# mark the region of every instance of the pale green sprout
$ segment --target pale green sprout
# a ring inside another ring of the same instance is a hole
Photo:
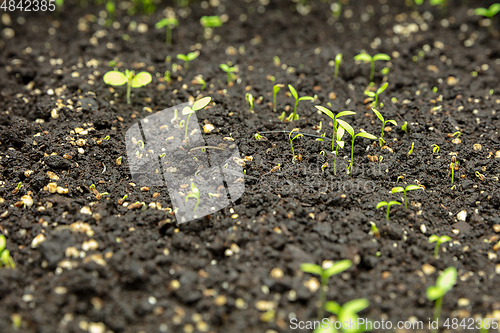
[[[185,137],[184,141],[186,142],[187,141],[188,123],[191,116],[195,112],[204,108],[210,103],[211,99],[211,97],[205,97],[195,102],[194,103],[192,108],[188,106],[187,106],[182,110],[182,114],[184,115],[188,115],[188,117],[185,126]]]
[[[236,67],[230,67],[229,65],[225,64],[220,64],[220,68],[227,73],[227,84],[229,85],[231,81],[231,80],[234,76],[234,72],[236,72]]]
[[[404,194],[404,198],[405,208],[409,208],[407,206],[407,192],[409,191],[422,189],[421,190],[425,189],[423,187],[415,185],[409,185],[405,188],[401,187],[396,187],[391,190],[391,194],[403,192]]]
[[[390,61],[391,57],[386,54],[381,53],[379,54],[374,55],[373,57],[366,53],[362,53],[357,55],[353,58],[357,61],[362,61],[369,62],[371,65],[370,78],[370,82],[374,82],[375,65],[375,61]]]
[[[148,84],[152,81],[152,77],[150,73],[146,72],[142,72],[135,74],[134,71],[125,70],[125,73],[117,71],[110,71],[106,73],[103,78],[104,82],[107,84],[115,86],[119,86],[127,84],[127,104],[131,104],[130,100],[131,88],[138,88],[144,86]]]
[[[277,105],[276,98],[277,94],[283,86],[282,84],[277,84],[273,86],[273,111],[276,112],[277,110]]]
[[[475,9],[474,13],[477,15],[483,16],[487,18],[491,21],[496,14],[500,11],[500,3],[496,3],[491,5],[488,9],[486,8],[479,8]],[[491,33],[494,29],[493,22],[490,22],[489,29]]]
[[[6,239],[4,235],[0,235],[0,268],[4,266],[7,268],[11,268],[13,269],[15,268],[15,264],[11,256],[10,257],[10,252],[6,247]]]
[[[260,133],[255,133],[254,138],[258,141],[262,140],[262,135],[258,134]]]
[[[201,92],[202,90],[203,92],[206,87],[206,82],[203,78],[202,75],[198,75],[193,79],[193,83],[194,82],[198,84],[201,84],[202,85],[201,90]]]
[[[168,83],[166,84],[171,84],[172,81],[171,76],[171,72],[167,70],[168,71],[165,71],[164,75],[165,81]]]
[[[293,155],[292,161],[294,161],[296,160],[296,156],[294,152],[293,141],[297,138],[303,137],[303,135],[299,133],[292,138],[291,136],[293,132],[299,131],[299,129],[298,128],[294,128],[289,134],[289,138],[291,146],[292,152],[292,157]]]
[[[299,98],[297,92],[293,86],[289,84],[288,87],[291,93],[295,100],[294,111],[287,119],[288,121],[299,120],[299,116],[297,113],[297,106],[299,101],[307,101],[305,100],[313,101],[314,99],[313,97],[309,96],[304,96]]]
[[[408,151],[408,155],[411,155],[413,153],[414,149],[414,143],[413,141],[409,152]]]
[[[18,331],[22,324],[22,316],[17,313],[15,313],[11,315],[12,325],[13,329]]]
[[[376,108],[378,103],[378,99],[380,94],[385,91],[388,85],[387,81],[386,83],[379,88],[378,88],[376,92],[374,92],[367,90],[364,91],[364,94],[368,96],[373,100],[372,105],[372,106]]]
[[[441,8],[443,15],[445,15],[447,11],[447,0],[430,0],[430,4],[433,6],[435,6],[439,5]]]
[[[191,183],[191,193],[187,195],[185,201],[187,202],[189,198],[194,198],[198,201],[197,202],[193,210],[193,212],[196,212],[196,210],[200,202],[200,193],[198,188],[197,187],[194,183]]]
[[[108,22],[110,22],[109,24],[115,20],[115,5],[113,1],[109,0],[108,0],[105,6],[108,13],[111,21]]]
[[[172,33],[172,29],[179,25],[179,23],[177,19],[173,17],[168,17],[170,18],[164,18],[158,22],[156,23],[155,27],[156,29],[160,29],[166,27],[166,43],[167,45],[171,45]]]
[[[340,53],[336,55],[335,60],[335,67],[334,78],[338,78],[339,71],[339,67],[342,60],[343,55]]]
[[[371,234],[377,238],[381,237],[380,236],[380,233],[375,223],[370,221],[370,225],[371,225],[370,229],[370,234]]]
[[[246,93],[245,96],[246,101],[249,103],[250,107],[250,111],[253,111],[253,106],[254,98],[252,94],[248,93]]]
[[[457,271],[455,267],[449,267],[443,271],[437,279],[436,285],[428,287],[426,292],[427,298],[431,301],[435,301],[434,318],[434,322],[440,318],[443,298],[446,293],[455,285],[457,277]],[[432,333],[438,333],[438,328],[433,329]]]
[[[372,109],[372,110],[382,122],[382,129],[380,138],[378,139],[379,141],[380,146],[384,146],[382,145],[385,144],[385,140],[383,138],[384,133],[384,129],[387,123],[391,123],[396,126],[397,126],[397,122],[394,120],[385,120],[383,116],[382,116],[380,112],[373,108]]]
[[[209,39],[212,35],[212,30],[213,28],[222,26],[223,22],[219,16],[204,16],[200,18],[200,24],[203,26],[204,30],[204,35],[205,39]]]
[[[405,122],[402,126],[401,129],[406,133],[408,133],[408,127],[407,129],[408,124],[406,120]]]
[[[320,295],[319,299],[320,303],[318,309],[318,320],[323,319],[324,315],[324,309],[326,298],[326,294],[328,282],[329,278],[344,271],[348,269],[352,266],[351,260],[342,260],[336,262],[329,267],[325,269],[318,265],[307,263],[301,264],[300,269],[304,272],[319,275],[321,279]]]
[[[437,93],[438,89],[435,85],[432,89],[433,93]]]
[[[199,56],[199,52],[198,51],[194,52],[191,52],[186,55],[182,54],[178,54],[176,58],[185,62],[185,66],[184,67],[185,71],[188,71],[189,66],[189,62],[194,60]]]
[[[396,201],[392,201],[388,202],[384,201],[380,201],[376,206],[376,209],[378,209],[385,206],[387,207],[387,212],[386,219],[389,220],[390,210],[391,206],[396,205],[400,205],[401,203]]]
[[[273,62],[276,67],[280,67],[281,65],[281,61],[279,57],[278,56],[274,56],[273,58]]]
[[[429,243],[437,242],[436,243],[434,251],[434,257],[437,258],[439,257],[439,248],[441,244],[448,242],[452,240],[451,237],[450,237],[446,235],[440,236],[440,237],[436,235],[433,235],[429,237]]]
[[[438,153],[439,153],[440,148],[437,144],[433,144],[433,154]]]
[[[454,171],[458,170],[460,162],[459,164],[459,161],[455,159],[457,158],[454,156],[452,156],[452,161],[450,165],[451,171],[451,182],[453,185],[454,179]]]
[[[325,310],[329,311],[337,316],[337,321],[341,323],[356,323],[353,328],[348,326],[350,325],[341,326],[341,331],[344,333],[360,333],[368,331],[368,323],[364,323],[359,325],[357,324],[359,318],[358,313],[365,309],[369,306],[369,300],[362,298],[364,299],[358,299],[352,300],[346,303],[342,306],[335,302],[331,301],[325,304]]]
[[[351,154],[350,166],[349,166],[351,178],[353,173],[354,150],[354,145],[356,137],[361,137],[369,139],[375,140],[378,138],[377,137],[371,134],[365,132],[361,132],[357,134],[355,134],[354,129],[346,122],[340,119],[337,119],[338,124],[348,132],[351,136],[352,137]]]

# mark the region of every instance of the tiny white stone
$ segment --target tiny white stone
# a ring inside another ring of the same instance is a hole
[[[457,215],[457,219],[460,221],[466,221],[467,215],[467,211],[465,210],[460,211]]]

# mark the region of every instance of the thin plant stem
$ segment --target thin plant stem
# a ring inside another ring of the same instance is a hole
[[[336,161],[338,153],[338,146],[339,148],[338,144],[337,144],[335,152],[334,163],[334,175],[336,175]]]
[[[353,158],[354,148],[355,136],[353,136],[352,141],[351,155],[350,168],[350,174],[352,178],[353,172]]]
[[[276,100],[276,94],[274,94],[273,101],[273,111],[276,112],[276,103],[277,105]]]
[[[321,283],[319,300],[318,315],[318,320],[320,320],[321,321],[324,317],[324,306],[326,299],[326,292],[328,280],[328,277],[322,275],[321,279]]]
[[[295,103],[293,115],[293,119],[291,120],[294,120],[296,116],[296,111],[298,103],[298,98]]]
[[[171,45],[171,43],[172,29],[168,26],[167,25],[166,34],[166,41],[167,45]]]
[[[187,138],[188,126],[189,120],[192,114],[191,112],[188,116],[186,123],[185,136],[185,140],[187,143]]]
[[[375,62],[372,58],[371,65],[370,80],[372,82],[374,82],[374,78],[375,66]]]
[[[404,192],[405,207],[407,210],[407,196],[406,191],[402,191]]]
[[[441,310],[442,305],[443,297],[441,297],[437,299],[435,303],[434,320],[435,321],[439,319],[440,318]],[[433,329],[432,333],[437,333],[439,328],[439,327],[435,329]]]
[[[389,220],[390,211],[390,207],[391,206],[387,205],[387,215],[386,219]]]
[[[434,256],[436,259],[439,255],[439,245],[440,245],[438,241],[437,240],[434,252]]]
[[[130,98],[131,92],[131,82],[130,79],[127,83],[127,104],[131,104]]]
[[[339,64],[337,61],[335,64],[335,69],[334,78],[337,78],[338,76],[339,68]]]

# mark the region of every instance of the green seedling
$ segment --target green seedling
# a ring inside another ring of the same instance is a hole
[[[161,29],[165,27],[166,27],[166,43],[167,45],[171,45],[172,35],[172,29],[173,29],[180,24],[179,23],[177,19],[173,17],[168,17],[170,18],[164,18],[158,22],[156,23],[155,28],[157,29]]]
[[[294,111],[287,119],[288,121],[299,120],[299,116],[297,113],[297,106],[299,101],[303,101],[308,100],[313,101],[314,99],[313,97],[309,96],[304,96],[299,98],[297,92],[293,86],[289,84],[288,87],[291,93],[295,100]]]
[[[167,70],[168,71],[165,71],[164,75],[165,81],[166,81],[168,85],[170,85],[172,81],[171,76],[171,72]]]
[[[182,114],[184,115],[188,115],[187,120],[185,124],[185,136],[184,141],[187,142],[187,138],[188,126],[189,120],[192,114],[204,108],[210,103],[211,99],[211,97],[205,97],[195,102],[194,103],[192,108],[188,106],[187,106],[182,110]]]
[[[187,73],[189,66],[189,62],[194,60],[199,56],[199,52],[198,51],[194,52],[191,52],[186,55],[182,54],[178,54],[176,58],[185,62],[184,68]]]
[[[292,138],[291,135],[295,132],[300,130],[298,128],[294,128],[289,134],[289,138],[291,146],[292,153],[292,157],[293,155],[292,161],[295,161],[297,157],[296,156],[294,152],[293,141],[294,140],[297,138],[303,137],[303,135],[299,133]]]
[[[220,68],[224,71],[226,72],[227,76],[227,84],[229,87],[230,83],[234,77],[234,73],[236,72],[236,67],[230,67],[229,65],[225,64],[220,64]]]
[[[335,60],[335,67],[334,78],[338,78],[339,68],[340,64],[342,60],[343,55],[340,53],[336,55]]]
[[[206,82],[203,78],[202,75],[198,75],[193,79],[193,83],[200,84],[202,85],[201,90],[201,92],[202,90],[203,92],[206,87]]]
[[[370,226],[371,224],[370,230],[370,234],[376,237],[376,238],[380,238],[380,233],[375,223],[370,221]]]
[[[10,252],[6,247],[6,239],[4,235],[0,235],[0,268],[4,266],[7,268],[11,268],[13,269],[15,268],[15,264],[11,256],[10,257]]]
[[[107,84],[115,86],[119,86],[127,84],[127,104],[131,104],[130,100],[131,88],[138,88],[144,86],[148,84],[152,81],[152,77],[150,73],[146,72],[142,72],[135,74],[134,71],[125,70],[125,73],[117,71],[110,71],[105,74],[103,78],[104,82]]]
[[[196,212],[196,210],[200,202],[200,194],[199,190],[195,184],[193,183],[191,183],[191,193],[187,195],[185,201],[187,202],[189,198],[195,198],[197,202],[193,210],[193,212]]]
[[[382,75],[387,76],[389,74],[390,70],[390,68],[388,67],[386,67],[381,70]]]
[[[375,109],[377,107],[379,95],[387,89],[388,84],[387,82],[379,88],[376,92],[374,92],[367,90],[364,91],[364,94],[368,96],[372,99],[372,105]]]
[[[278,56],[274,56],[273,58],[273,62],[276,67],[280,67],[281,65],[281,61],[279,57]]]
[[[109,0],[106,2],[106,6],[105,6],[108,13],[109,17],[108,25],[115,21],[115,5],[113,1]]]
[[[369,139],[375,140],[378,138],[377,137],[371,134],[365,132],[361,132],[357,134],[355,134],[354,129],[346,122],[340,119],[337,119],[338,124],[348,132],[351,136],[352,137],[351,154],[350,167],[349,165],[350,173],[350,174],[352,178],[353,171],[354,149],[354,145],[356,137],[363,137]]]
[[[249,103],[250,107],[250,111],[253,111],[253,106],[254,98],[252,94],[248,93],[246,93],[245,96],[246,101]]]
[[[203,26],[204,30],[204,35],[205,39],[209,39],[212,35],[212,32],[213,28],[222,26],[223,22],[219,16],[204,16],[200,18],[200,24]]]
[[[277,84],[273,86],[273,111],[276,112],[277,110],[277,105],[276,98],[277,94],[283,86],[282,84]]]
[[[258,133],[257,132],[254,136],[254,138],[258,141],[262,140],[262,135],[261,135]]]
[[[434,251],[434,257],[437,258],[439,257],[439,248],[442,243],[448,242],[452,240],[451,237],[450,237],[446,235],[440,236],[440,237],[436,235],[433,235],[429,237],[429,243],[437,242],[436,243]]]
[[[320,294],[319,299],[320,303],[318,309],[318,320],[324,319],[324,310],[326,298],[326,293],[328,289],[328,282],[329,278],[344,271],[348,269],[352,266],[352,262],[349,260],[342,260],[334,263],[329,267],[324,269],[324,268],[318,265],[307,263],[301,264],[300,269],[304,272],[319,275],[321,280]]]
[[[450,167],[451,171],[451,182],[453,185],[454,179],[454,171],[458,171],[459,165],[460,164],[458,160],[457,160],[455,156],[452,156],[451,161]]]
[[[438,153],[439,153],[440,148],[437,144],[433,144],[433,154]]]
[[[455,267],[449,267],[443,271],[438,278],[435,286],[431,286],[427,289],[426,293],[427,297],[430,301],[435,301],[434,316],[434,321],[437,321],[440,317],[442,305],[443,298],[446,293],[455,285],[457,277],[457,271]],[[434,328],[432,333],[438,333],[438,328]]]
[[[380,201],[376,206],[376,209],[378,209],[385,206],[387,207],[387,212],[386,219],[389,220],[390,212],[390,207],[394,205],[400,205],[401,203],[396,201],[392,201],[388,202],[384,201]]]
[[[408,133],[408,127],[407,129],[408,124],[406,120],[405,122],[402,126],[401,129],[406,133]]]
[[[372,110],[382,122],[382,129],[380,138],[378,139],[379,141],[380,146],[384,146],[382,145],[385,144],[385,140],[383,139],[384,131],[385,127],[387,123],[391,123],[396,126],[397,126],[397,122],[394,120],[385,120],[383,116],[382,116],[380,112],[373,108],[372,109]]]
[[[409,185],[405,188],[401,187],[396,187],[391,190],[391,194],[403,192],[404,194],[404,198],[405,208],[409,208],[407,206],[407,192],[409,191],[423,189],[423,187],[416,185]]]
[[[414,143],[413,141],[410,149],[409,151],[408,154],[409,155],[413,154],[414,148]]]
[[[338,151],[338,146],[344,147],[344,141],[341,140],[344,134],[344,129],[338,127],[337,118],[344,116],[351,115],[355,115],[356,113],[352,111],[344,111],[340,112],[335,116],[332,111],[322,106],[315,106],[318,110],[322,112],[328,116],[332,119],[333,126],[332,143],[332,151],[334,151],[334,145],[337,141],[337,146],[335,155],[334,166],[334,174],[336,174],[336,159]],[[341,129],[342,130],[341,134],[336,132]]]
[[[363,61],[370,62],[371,64],[370,78],[370,82],[374,82],[375,65],[375,61],[390,61],[391,57],[386,54],[381,53],[379,54],[374,55],[373,57],[366,53],[362,53],[357,55],[354,57],[354,60],[359,61]]]
[[[430,4],[433,6],[438,6],[438,4],[441,8],[443,15],[446,15],[447,11],[447,0],[430,0]]]
[[[334,314],[337,316],[337,321],[341,323],[355,323],[352,328],[347,325],[342,325],[340,329],[343,333],[360,333],[364,332],[369,331],[368,326],[370,325],[365,321],[361,323],[357,320],[359,319],[358,313],[365,309],[369,306],[369,301],[366,299],[356,299],[348,302],[341,306],[338,303],[330,301],[325,304],[325,310]]]

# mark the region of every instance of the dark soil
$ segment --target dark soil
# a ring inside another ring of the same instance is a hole
[[[469,10],[471,6],[489,5],[490,1],[451,1],[446,19],[440,9],[425,4],[414,11],[399,1],[350,1],[339,20],[332,19],[329,1],[309,1],[310,14],[300,15],[291,1],[233,1],[204,9],[196,2],[187,9],[174,7],[180,21],[171,46],[165,46],[165,31],[153,27],[162,16],[162,5],[154,14],[129,17],[117,10],[117,28],[91,21],[104,7],[67,5],[59,16],[48,13],[3,12],[0,46],[0,230],[5,236],[17,269],[0,269],[0,332],[12,332],[12,314],[22,316],[21,332],[290,332],[290,318],[309,320],[316,318],[318,292],[313,288],[317,277],[300,272],[299,264],[352,259],[354,266],[330,280],[327,299],[343,304],[355,298],[367,298],[371,305],[359,315],[374,320],[421,320],[426,324],[433,314],[433,306],[424,293],[446,267],[453,266],[459,271],[457,285],[444,297],[442,318],[500,317],[500,264],[493,246],[498,242],[500,197],[499,77],[500,71],[500,45],[497,33],[490,33]],[[233,137],[242,157],[253,156],[246,166],[245,193],[235,204],[200,220],[178,224],[168,210],[172,205],[165,187],[152,187],[147,191],[131,184],[124,138],[127,130],[141,118],[201,96],[211,96],[214,104],[197,113],[200,124],[211,123],[216,127],[210,136]],[[375,86],[389,81],[388,89],[381,95],[383,117],[399,122],[385,133],[386,149],[367,139],[356,139],[353,178],[345,171],[350,155],[349,135],[337,161],[337,175],[333,174],[331,143],[306,136],[294,141],[294,149],[303,159],[293,164],[287,133],[263,134],[264,140],[255,141],[254,133],[298,129],[303,133],[332,136],[331,120],[312,106],[331,104],[331,110],[353,110],[358,114],[343,118],[354,127],[379,136],[382,124],[364,102],[370,66],[351,59],[362,51],[391,54],[388,76],[380,74],[386,63],[377,61]],[[114,59],[120,68],[150,71],[153,83],[132,91],[132,106],[126,104],[125,87],[108,87],[101,79]],[[272,112],[272,87],[275,83],[292,84],[301,95],[316,96],[316,102],[299,102],[300,120],[289,124],[277,120],[282,111],[292,112],[294,101],[284,87],[278,94],[278,112]],[[424,185],[426,190],[408,192],[408,209],[395,205],[387,222],[384,209],[375,210],[377,202],[402,199],[389,191],[402,183]],[[162,75],[170,66],[165,57],[182,66],[176,55],[199,49],[200,57],[191,62],[187,73],[180,67],[169,86]],[[215,40],[205,41],[199,19],[202,15],[228,15],[228,22],[214,30]],[[230,62],[238,66],[237,81],[230,88],[218,64]],[[440,257],[435,260],[429,235],[450,235],[454,241],[441,245]],[[453,154],[461,162],[452,188],[449,164]],[[330,62],[340,51],[344,57],[337,80]],[[247,91],[258,99],[253,114],[244,98]],[[50,193],[47,187],[52,182],[70,191],[66,194]],[[16,204],[28,193],[35,201],[31,209]],[[146,34],[129,28],[129,21],[147,24]],[[208,84],[205,91],[191,81],[200,73]],[[370,234],[370,221],[379,226],[380,239]],[[466,209],[467,221],[458,223],[457,213]],[[134,202],[145,202],[145,209],[128,209]],[[43,234],[46,240],[32,248],[34,238]],[[461,131],[458,145],[447,135]],[[366,155],[377,155],[380,163],[371,162]],[[432,153],[432,144],[440,145],[439,153]],[[282,66],[276,66],[272,57],[279,56]],[[87,130],[88,134],[75,134],[75,128]],[[161,203],[161,209],[149,208],[151,203]],[[408,134],[399,128],[407,120]],[[49,170],[60,179],[51,181]],[[125,205],[117,203],[128,193]],[[321,120],[322,131],[315,131]]]

